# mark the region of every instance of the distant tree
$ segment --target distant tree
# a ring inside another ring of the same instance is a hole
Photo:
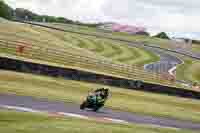
[[[26,9],[21,8],[17,8],[15,11],[15,17],[18,19],[24,20],[28,19],[30,21],[43,22],[45,19],[45,22],[54,23],[64,23],[73,24],[86,26],[91,27],[98,27],[96,26],[100,25],[100,23],[96,23],[98,24],[94,23],[92,24],[88,23],[84,23],[77,21],[73,21],[69,19],[62,17],[57,17],[45,15],[39,15],[30,11]]]
[[[7,19],[11,19],[12,18],[13,10],[13,9],[8,6],[5,2],[0,0],[0,17],[6,18]]]
[[[138,35],[150,36],[151,35],[147,32],[143,31],[135,33]]]
[[[37,14],[34,13],[28,10],[22,8],[18,8],[15,10],[15,14],[17,18],[22,19],[26,19],[30,20],[39,19]]]
[[[192,43],[200,44],[200,40],[192,40]]]
[[[32,17],[33,20],[31,21],[41,22],[45,19],[41,16],[36,16],[38,15]]]
[[[166,33],[164,32],[162,32],[154,36],[155,37],[165,39],[170,39]]]

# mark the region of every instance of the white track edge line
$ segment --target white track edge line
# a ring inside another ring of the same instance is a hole
[[[103,119],[111,121],[117,123],[119,123],[124,124],[122,123],[126,124],[130,123],[124,120],[117,119],[109,118],[104,117]]]
[[[71,113],[62,112],[58,112],[58,114],[70,117],[74,117],[84,119],[89,119],[89,117],[82,115]]]
[[[36,110],[29,108],[16,106],[2,105],[0,105],[0,107],[8,109],[12,109],[25,112],[39,113],[40,113],[43,111]]]

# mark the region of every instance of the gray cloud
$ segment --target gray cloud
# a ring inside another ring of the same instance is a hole
[[[121,20],[122,22],[129,23],[136,23],[143,24],[150,28],[158,29],[168,31],[183,31],[181,32],[188,31],[188,32],[195,31],[200,31],[200,25],[199,27],[200,19],[199,15],[200,9],[198,8],[200,5],[200,1],[190,0],[192,1],[182,0],[126,0],[120,1],[110,0],[105,3],[103,8],[104,14],[111,17],[115,20]]]

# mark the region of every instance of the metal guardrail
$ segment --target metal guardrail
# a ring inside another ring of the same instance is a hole
[[[124,64],[120,63],[114,63],[108,60],[99,59],[91,57],[85,56],[81,56],[77,54],[68,52],[67,49],[63,50],[59,49],[40,46],[33,44],[28,44],[24,42],[17,41],[13,41],[0,39],[0,51],[5,53],[14,55],[31,59],[37,59],[43,61],[47,61],[52,63],[56,63],[72,67],[80,68],[80,67],[88,70],[89,71],[104,72],[102,73],[110,74],[122,77],[129,79],[140,80],[147,82],[155,83],[159,83],[164,85],[175,86],[175,82],[173,82],[160,74],[151,72],[147,72],[137,67],[138,66]],[[23,47],[23,52],[19,53],[18,48]]]

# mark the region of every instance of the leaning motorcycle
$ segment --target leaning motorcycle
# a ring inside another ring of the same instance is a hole
[[[94,91],[90,91],[88,94],[88,95],[81,105],[80,104],[80,109],[83,110],[87,108],[88,109],[90,109],[96,112],[97,111],[105,105],[105,103],[111,95],[110,96],[110,92],[109,89],[108,89],[100,88],[102,89],[98,89]]]

